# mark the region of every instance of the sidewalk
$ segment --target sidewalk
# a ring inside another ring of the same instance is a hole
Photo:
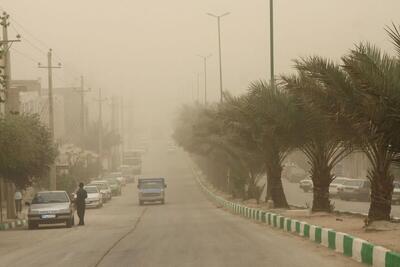
[[[17,219],[7,219],[7,215],[5,207],[3,207],[3,217],[2,215],[3,220],[4,221],[0,222],[0,231],[12,229],[19,228],[23,227],[27,225],[27,217],[28,209],[25,207],[22,208],[22,212],[19,215]]]

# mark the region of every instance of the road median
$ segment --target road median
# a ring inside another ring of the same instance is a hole
[[[196,175],[197,181],[202,189],[206,194],[214,203],[235,214],[242,216],[251,220],[256,221],[295,235],[300,236],[344,255],[364,264],[376,267],[400,267],[400,253],[395,252],[381,246],[373,244],[360,238],[328,228],[312,224],[305,221],[283,215],[277,212],[272,212],[238,203],[228,200],[214,192]]]

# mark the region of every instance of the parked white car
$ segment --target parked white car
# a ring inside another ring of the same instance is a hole
[[[331,183],[329,187],[329,194],[334,197],[338,195],[338,188],[342,187],[345,182],[352,179],[345,177],[336,177]]]
[[[395,181],[394,184],[394,186],[392,198],[392,203],[395,204],[400,204],[400,183],[399,181]]]
[[[102,196],[103,202],[104,203],[112,199],[112,194],[111,189],[107,181],[101,180],[95,180],[91,182],[87,185],[92,185],[97,186]]]
[[[84,186],[84,188],[87,192],[87,197],[85,201],[85,206],[89,208],[91,207],[96,208],[101,208],[103,205],[103,198],[101,193],[97,186],[93,185],[86,185],[88,186]]]

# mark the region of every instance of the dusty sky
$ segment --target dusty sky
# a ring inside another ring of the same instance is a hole
[[[191,101],[193,85],[196,90],[196,74],[201,73],[201,90],[203,86],[202,60],[195,55],[211,53],[208,71],[208,91],[210,100],[218,100],[218,60],[216,20],[206,15],[206,12],[218,13],[232,12],[222,19],[223,68],[225,89],[235,94],[243,92],[251,81],[262,78],[269,78],[269,19],[268,0],[118,0],[0,0],[0,7],[11,14],[10,39],[17,31],[23,36],[23,42],[14,45],[12,72],[14,79],[33,79],[43,76],[43,84],[47,86],[44,70],[37,69],[36,61],[45,61],[45,52],[50,46],[56,54],[55,62],[61,61],[66,68],[56,71],[56,86],[77,85],[80,73],[87,77],[88,85],[94,88],[102,87],[108,95],[115,94],[124,96],[127,102],[139,108],[166,107],[158,110],[169,113],[182,101]],[[316,54],[338,58],[356,43],[362,40],[368,40],[391,52],[391,46],[383,28],[393,22],[400,25],[400,0],[275,0],[275,22],[276,70],[277,74],[291,71],[292,59],[301,56]]]

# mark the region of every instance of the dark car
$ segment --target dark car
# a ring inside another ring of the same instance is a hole
[[[369,201],[370,197],[370,189],[371,185],[369,180],[363,179],[349,179],[343,183],[343,185],[338,188],[338,197],[343,200],[350,200]]]

